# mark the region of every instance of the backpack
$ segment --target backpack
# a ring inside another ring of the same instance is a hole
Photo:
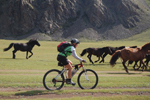
[[[71,46],[71,44],[66,41],[64,41],[60,43],[57,47],[58,52],[63,52],[66,47]]]

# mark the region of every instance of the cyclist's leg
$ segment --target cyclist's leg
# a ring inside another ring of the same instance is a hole
[[[72,71],[72,62],[65,57],[60,55],[58,55],[57,60],[62,63],[65,67],[66,68],[68,69],[68,79],[71,79]]]
[[[72,67],[72,63],[71,60],[68,59],[68,61],[71,65]]]
[[[72,72],[72,63],[69,59],[68,62],[69,62],[66,66],[65,64],[65,68],[69,69],[68,70],[68,79],[66,79],[66,83],[69,84],[75,85],[76,83],[75,84],[72,80],[71,82]]]
[[[71,79],[72,73],[72,67],[70,63],[69,62],[66,66],[65,64],[65,68],[69,69],[68,70],[68,79]]]
[[[58,61],[62,62],[66,69],[67,67],[68,71],[68,79],[66,81],[67,84],[70,84],[75,85],[75,83],[71,81],[72,71],[72,62],[65,57],[59,55],[57,58]]]

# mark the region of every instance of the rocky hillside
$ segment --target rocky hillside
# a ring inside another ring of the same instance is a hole
[[[73,38],[71,37],[99,40],[112,40],[126,38],[136,34],[150,27],[149,20],[150,22],[150,15],[149,8],[146,4],[144,0],[0,0],[0,38],[17,39],[22,39],[30,37],[31,38],[38,38],[44,40],[56,40],[65,38],[66,39]]]

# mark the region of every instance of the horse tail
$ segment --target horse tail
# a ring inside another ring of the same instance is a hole
[[[4,51],[8,51],[14,44],[15,43],[11,43],[8,48],[4,48]]]
[[[119,50],[117,50],[112,56],[110,61],[110,65],[113,67],[117,60],[120,56],[121,55],[121,51]]]
[[[80,55],[82,56],[86,54],[87,53],[87,49],[84,49]]]

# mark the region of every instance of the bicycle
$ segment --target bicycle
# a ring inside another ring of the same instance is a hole
[[[64,84],[66,81],[68,75],[67,74],[67,70],[64,66],[63,69],[61,71],[57,69],[53,69],[46,72],[43,78],[43,83],[44,87],[48,90],[60,90],[64,85]],[[81,68],[83,68],[83,71],[80,72],[78,76],[77,81],[78,84],[81,89],[93,89],[97,86],[98,82],[98,76],[96,72],[90,69],[85,69],[83,66],[82,61],[81,63],[73,66],[71,67],[75,67],[74,68],[72,72],[72,77],[73,77],[77,71]],[[65,72],[65,76],[64,78],[64,74]],[[73,73],[74,71],[75,73]]]

